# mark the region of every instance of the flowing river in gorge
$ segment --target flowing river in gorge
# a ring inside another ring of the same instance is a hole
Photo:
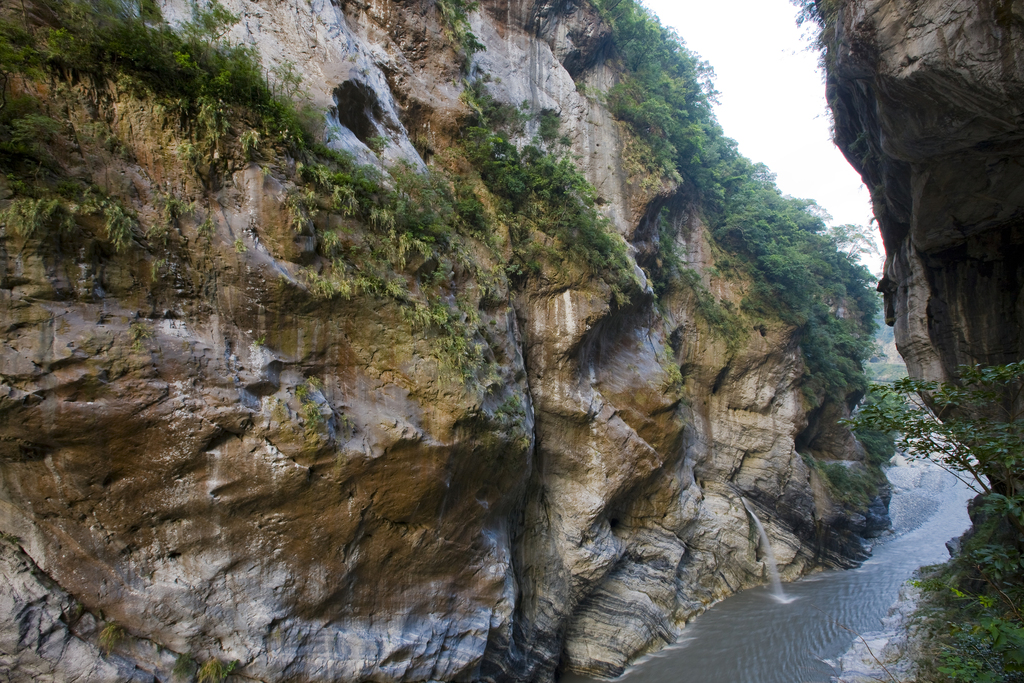
[[[855,637],[851,631],[866,633],[882,629],[881,619],[897,598],[900,586],[921,566],[943,562],[949,558],[944,542],[963,533],[970,524],[965,507],[974,492],[935,466],[893,467],[888,473],[895,489],[890,509],[895,535],[876,543],[872,557],[857,569],[825,571],[785,585],[786,605],[775,600],[767,586],[751,589],[726,599],[688,625],[677,642],[639,661],[618,679],[627,683],[827,683],[836,672],[825,660],[834,661],[850,647]],[[581,683],[589,679],[565,675],[561,683]]]

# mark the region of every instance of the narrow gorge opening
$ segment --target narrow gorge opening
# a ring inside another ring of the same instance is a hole
[[[926,462],[928,443],[985,496],[957,560],[905,593],[888,635],[904,683],[923,665],[899,646],[915,600],[988,591],[946,613],[955,624],[991,624],[1007,638],[983,641],[991,660],[1011,669],[1020,635],[1021,426],[1017,425],[1022,329],[1018,167],[1019,77],[1004,59],[998,79],[984,66],[990,38],[1006,56],[1019,40],[1013,7],[956,9],[954,0],[868,6],[866,0],[745,0],[735,5],[624,0],[506,6],[450,0],[425,3],[92,2],[27,1],[0,6],[0,317],[0,620],[0,670],[6,680],[403,681],[567,682],[577,676],[767,683],[876,675],[846,629],[870,630],[918,562],[940,560],[972,493]],[[972,642],[957,633],[935,635],[936,661],[963,681]],[[984,126],[966,99],[991,103]],[[889,251],[873,254],[877,226]]]

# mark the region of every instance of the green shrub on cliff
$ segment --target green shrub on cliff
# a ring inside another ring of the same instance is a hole
[[[754,285],[743,304],[746,310],[759,315],[775,315],[801,330],[801,346],[808,371],[812,391],[820,390],[829,395],[840,397],[852,392],[862,393],[868,387],[862,364],[872,355],[878,299],[872,289],[873,275],[839,247],[828,234],[820,210],[813,202],[783,196],[765,168],[740,158],[736,166],[747,171],[730,182],[721,213],[710,217],[712,235],[720,245],[736,254],[754,278]]]
[[[464,96],[475,113],[475,125],[466,130],[465,151],[487,188],[500,202],[499,213],[507,217],[516,267],[523,273],[538,272],[542,260],[551,260],[570,269],[581,267],[589,274],[603,279],[610,287],[617,304],[624,305],[628,300],[628,294],[637,284],[625,242],[612,228],[611,223],[596,207],[597,192],[569,156],[545,150],[542,145],[552,146],[559,134],[558,118],[550,113],[541,113],[540,139],[521,147],[512,141],[521,131],[524,123],[522,109],[499,103],[490,97],[482,80],[467,86]],[[540,233],[554,239],[549,245],[534,233]]]
[[[67,233],[74,229],[74,214],[60,199],[41,199],[21,198],[13,201],[8,208],[0,213],[0,221],[4,224],[14,233],[25,238],[36,236],[44,236],[49,233],[51,229],[55,229],[61,233]]]
[[[0,20],[0,113],[8,106],[8,89],[12,77],[18,74],[31,74],[38,73],[42,61],[40,53],[35,47],[33,35],[23,28],[9,21]]]
[[[485,49],[483,45],[471,31],[468,14],[478,9],[478,3],[461,0],[437,0],[436,6],[439,11],[447,40],[462,52],[463,59],[468,61],[474,53]]]
[[[206,661],[199,667],[196,673],[196,677],[197,683],[223,683],[231,673],[237,669],[240,663],[238,660],[233,660],[230,664],[226,665],[218,659],[214,658]]]
[[[886,483],[884,477],[877,468],[863,467],[860,463],[844,462],[824,462],[813,459],[813,466],[825,480],[830,491],[836,499],[845,503],[865,507],[870,504],[871,500],[878,495],[880,486]]]
[[[633,0],[596,0],[603,17],[612,26],[616,50],[626,74],[608,93],[608,104],[613,114],[630,126],[634,133],[648,144],[653,154],[653,165],[670,177],[679,174],[687,177],[702,176],[707,147],[717,127],[711,106],[716,95],[711,78],[713,74],[712,68],[687,49],[681,38],[672,30],[663,26],[645,7]]]
[[[124,628],[113,622],[108,622],[100,632],[98,640],[101,648],[105,654],[109,656],[114,649],[127,637]]]
[[[625,242],[611,229],[610,222],[596,209],[594,189],[570,159],[547,153],[532,144],[520,149],[503,135],[476,127],[468,129],[466,146],[469,158],[477,167],[489,190],[502,200],[504,213],[515,216],[517,229],[512,230],[513,248],[525,270],[535,270],[534,260],[546,254],[565,265],[581,264],[593,275],[604,279],[612,289],[618,304],[628,300],[628,291],[635,286],[635,278],[627,254]],[[545,250],[532,237],[534,230],[555,238],[554,250]]]
[[[467,237],[491,245],[492,237],[482,205],[458,177],[436,168],[424,174],[401,164],[388,168],[389,180],[386,184],[377,169],[358,165],[348,154],[316,147],[317,160],[297,165],[297,176],[307,183],[308,193],[290,202],[295,214],[294,224],[304,230],[315,214],[325,213],[327,218],[316,231],[318,252],[327,262],[324,268],[305,270],[305,277],[314,296],[327,299],[366,295],[393,300],[404,320],[429,340],[441,367],[466,380],[483,364],[477,336],[478,313],[467,302],[455,295],[454,270],[473,271],[483,281],[479,260],[468,252]],[[409,277],[415,282],[415,294],[409,289]],[[332,227],[335,218],[343,219],[338,227]]]
[[[833,41],[835,34],[835,27],[839,5],[838,0],[791,0],[792,4],[798,8],[797,24],[802,26],[809,25],[814,28],[814,45],[821,55],[821,64],[823,68],[830,60],[829,46]]]
[[[184,122],[195,127],[202,138],[215,144],[224,131],[229,108],[240,108],[260,121],[263,134],[303,148],[311,141],[303,125],[303,115],[291,99],[287,79],[278,84],[264,70],[254,48],[231,44],[223,38],[229,27],[239,19],[216,1],[192,5],[192,19],[176,30],[163,22],[157,7],[153,2],[129,3],[107,2],[94,3],[41,0],[56,26],[17,43],[29,55],[13,66],[21,70],[37,63],[57,72],[86,74],[113,79],[131,77],[124,81],[167,102]]]

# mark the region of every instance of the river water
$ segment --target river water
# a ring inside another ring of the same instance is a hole
[[[827,683],[836,672],[826,661],[835,660],[851,646],[856,634],[880,630],[882,618],[896,598],[900,587],[918,567],[945,561],[949,556],[944,542],[963,533],[969,525],[965,504],[975,494],[953,477],[934,466],[918,465],[892,468],[888,475],[895,491],[890,507],[895,535],[876,544],[872,557],[857,569],[825,571],[785,585],[786,605],[776,600],[767,587],[752,588],[723,601],[688,625],[676,643],[642,659],[618,678],[625,683]],[[587,679],[574,676],[562,677],[562,683],[581,683]]]

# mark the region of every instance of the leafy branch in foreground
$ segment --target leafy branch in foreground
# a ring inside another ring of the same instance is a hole
[[[933,578],[914,583],[932,593],[928,607],[939,611],[930,617],[939,627],[931,632],[938,647],[938,657],[921,664],[938,680],[969,683],[1010,683],[1024,680],[1024,463],[1024,360],[1005,366],[962,366],[957,383],[902,379],[890,386],[873,384],[874,401],[864,406],[848,424],[856,428],[894,433],[897,447],[909,458],[935,463],[971,486],[981,497],[982,504],[972,510],[973,528],[961,552]]]
[[[848,424],[856,428],[867,428],[896,434],[896,446],[910,458],[930,461],[953,473],[975,490],[993,500],[1006,499],[1006,511],[1015,510],[1014,516],[1024,532],[1024,518],[1020,512],[1024,499],[1019,493],[1024,483],[1021,472],[1024,465],[1024,410],[1020,400],[1024,383],[1024,361],[1002,366],[961,366],[959,384],[903,378],[892,385],[873,385],[872,391],[881,400],[863,407]]]
[[[894,433],[896,444],[909,458],[932,462],[949,471],[981,495],[982,505],[974,507],[971,515],[975,525],[959,556],[939,573],[945,576],[916,583],[937,595],[930,602],[942,605],[939,621],[947,632],[933,634],[940,645],[936,675],[958,683],[1010,683],[1024,680],[1024,507],[1024,361],[998,366],[961,366],[958,383],[903,379],[890,386],[873,385],[876,400],[846,422],[851,427]]]

